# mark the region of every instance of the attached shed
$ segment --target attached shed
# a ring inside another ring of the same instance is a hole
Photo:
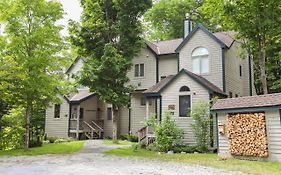
[[[240,97],[236,98],[220,99],[213,105],[212,110],[216,117],[218,139],[217,142],[219,156],[226,157],[233,157],[245,159],[257,160],[259,159],[277,161],[281,162],[281,93],[274,94],[262,95],[256,96]]]

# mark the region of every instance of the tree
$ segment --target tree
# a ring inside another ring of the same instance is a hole
[[[280,53],[281,45],[280,47],[281,27],[280,25],[281,19],[280,15],[281,11],[281,3],[277,0],[222,0],[206,0],[201,10],[210,17],[212,16],[218,20],[223,24],[227,25],[229,28],[238,32],[238,38],[244,40],[243,47],[247,49],[247,54],[252,57],[255,63],[255,67],[256,85],[262,85],[256,87],[258,92],[261,93],[268,94],[268,87],[270,92],[277,92],[281,90],[280,78],[281,69],[279,65],[281,60]]]
[[[113,140],[117,140],[117,119],[119,109],[124,106],[128,105],[129,95],[132,90],[132,87],[126,85],[129,80],[126,75],[131,66],[131,60],[140,50],[143,44],[143,41],[141,37],[142,31],[140,19],[143,14],[152,4],[151,0],[142,0],[138,1],[130,0],[97,0],[93,1],[89,0],[82,0],[81,2],[83,9],[81,21],[81,25],[72,21],[70,23],[70,38],[73,45],[76,46],[79,54],[87,58],[82,70],[79,80],[80,83],[90,88],[90,90],[98,94],[101,100],[105,102],[113,105]]]
[[[9,103],[18,108],[24,108],[25,128],[25,149],[29,149],[29,144],[30,122],[32,116],[40,110],[47,107],[50,101],[56,101],[56,95],[61,88],[62,71],[61,68],[65,58],[62,58],[59,53],[65,48],[64,40],[59,33],[62,28],[54,23],[63,17],[63,12],[61,4],[56,1],[36,0],[2,0],[0,3],[0,22],[5,24],[4,30],[4,34],[1,39],[2,52],[0,58],[3,64],[0,67],[0,78],[1,80],[0,89],[4,91],[4,95],[8,94],[10,100]]]
[[[148,38],[154,40],[158,39],[163,40],[183,37],[183,21],[186,13],[190,13],[193,23],[201,23],[211,29],[215,29],[215,24],[211,23],[211,21],[202,13],[199,10],[203,3],[203,1],[199,0],[160,0],[153,5],[152,8],[148,10],[145,14],[145,18],[146,26],[148,31],[147,32]]]

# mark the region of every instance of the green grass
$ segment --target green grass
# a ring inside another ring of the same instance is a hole
[[[172,161],[190,164],[195,164],[222,169],[233,171],[240,171],[246,173],[254,174],[259,175],[281,175],[281,163],[276,162],[258,161],[253,161],[241,160],[230,158],[226,160],[220,161],[218,160],[218,156],[215,154],[160,154],[142,149],[135,151],[132,150],[132,148],[117,148],[104,153],[108,155],[127,156],[131,156],[144,158],[153,159],[164,161]]]
[[[30,156],[48,154],[68,154],[76,152],[80,150],[83,146],[85,142],[86,141],[74,141],[72,142],[61,143],[53,144],[45,144],[41,147],[31,148],[27,151],[22,150],[24,149],[19,149],[7,151],[0,151],[0,156],[21,156],[25,155]]]
[[[134,143],[126,140],[117,140],[117,143],[113,143],[113,141],[109,139],[105,139],[104,141],[103,139],[103,143],[106,145],[131,145]]]

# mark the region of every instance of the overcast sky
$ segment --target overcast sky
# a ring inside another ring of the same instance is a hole
[[[80,5],[80,1],[78,0],[57,0],[62,3],[63,7],[64,10],[66,14],[64,15],[64,19],[59,21],[59,23],[64,25],[65,27],[65,28],[62,32],[63,35],[67,35],[67,28],[68,20],[71,19],[77,21],[79,21],[82,10],[81,6]]]

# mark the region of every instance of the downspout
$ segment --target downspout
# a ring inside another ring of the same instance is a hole
[[[177,73],[179,73],[180,65],[179,53],[176,53],[177,57]]]
[[[248,56],[249,71],[249,92],[250,94],[248,95],[252,96],[252,65],[250,56]]]
[[[128,129],[128,133],[131,134],[131,107],[129,107],[129,118]]]
[[[223,46],[221,47],[222,51],[222,78],[223,88],[223,92],[226,92],[225,79],[225,47]]]
[[[156,83],[160,82],[159,81],[159,57],[156,55],[155,54],[156,60]]]
[[[68,118],[69,116],[68,123],[68,137],[70,137],[70,125],[71,111],[71,106],[72,108],[71,103],[69,103],[69,113]]]
[[[162,118],[162,95],[160,98],[160,110],[159,121],[161,124]]]
[[[217,143],[217,153],[219,153],[219,139],[218,126],[218,115],[219,114],[215,113],[216,119],[216,129],[217,141],[216,139]]]

